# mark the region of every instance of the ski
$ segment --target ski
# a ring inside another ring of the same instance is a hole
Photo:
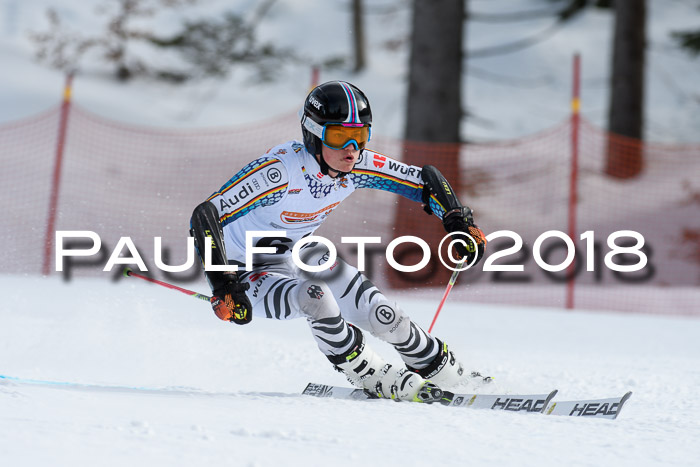
[[[441,402],[445,406],[510,411],[514,412],[543,413],[549,403],[557,393],[557,389],[548,393],[528,395],[504,395],[482,394],[456,394],[445,391],[443,398]]]
[[[323,398],[330,398],[350,400],[372,400],[379,399],[362,389],[345,387],[332,386],[314,383],[309,383],[301,394],[306,395]]]
[[[513,412],[534,413],[549,415],[615,419],[619,414],[623,405],[631,395],[631,391],[621,397],[611,398],[553,402],[558,390],[553,390],[548,393],[523,395],[517,394],[500,395],[492,394],[462,394],[445,391],[440,403],[444,406],[507,411]],[[362,389],[334,386],[315,383],[309,383],[301,394],[315,397],[351,400],[377,400],[377,398]]]
[[[614,419],[618,416],[624,404],[630,398],[632,391],[625,393],[622,397],[614,398],[585,400],[552,402],[548,407],[544,413],[547,415],[557,415],[577,417],[592,417]]]
[[[445,391],[439,404],[451,407],[460,407],[499,410],[518,412],[543,413],[552,399],[556,395],[557,389],[548,393],[528,395],[504,395],[482,394],[461,394]],[[372,400],[377,398],[362,389],[324,385],[310,382],[301,394],[317,397],[351,400]]]

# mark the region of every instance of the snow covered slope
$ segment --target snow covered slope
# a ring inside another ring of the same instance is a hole
[[[3,466],[51,466],[334,465],[470,465],[595,466],[696,465],[700,456],[700,406],[693,402],[700,384],[700,319],[462,305],[456,301],[447,302],[433,333],[447,340],[470,367],[494,376],[499,390],[513,393],[559,389],[559,399],[618,396],[630,389],[634,394],[617,420],[570,419],[380,401],[363,403],[298,396],[308,381],[346,384],[315,347],[304,320],[288,322],[257,320],[243,328],[218,321],[205,303],[159,287],[126,279],[115,284],[102,280],[80,279],[65,285],[58,280],[3,276],[0,281],[0,375],[20,378],[26,382],[0,379],[0,450]],[[432,300],[414,300],[401,303],[416,321],[427,327],[436,307]],[[375,341],[375,346],[396,363],[397,357],[387,345]],[[74,385],[28,384],[26,380],[69,382]]]

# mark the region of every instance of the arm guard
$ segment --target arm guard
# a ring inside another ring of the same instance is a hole
[[[216,314],[220,319],[233,322],[237,324],[248,324],[252,318],[252,306],[245,292],[249,289],[250,284],[238,281],[238,276],[235,272],[209,271],[205,270],[205,274],[213,292],[213,296],[210,301]],[[217,210],[212,203],[205,201],[196,207],[191,218],[191,234],[195,239],[195,244],[200,258],[204,262],[205,255],[203,251],[207,242],[211,242],[212,259],[212,265],[227,265],[228,261],[226,256],[223,233]]]
[[[456,195],[453,189],[438,169],[431,165],[427,165],[422,168],[421,175],[423,182],[422,202],[425,204],[424,209],[429,215],[434,213],[443,219],[449,214],[461,209],[462,205]]]
[[[191,225],[190,234],[195,238],[195,246],[202,262],[204,264],[204,254],[205,242],[210,242],[212,249],[212,265],[227,265],[228,263],[224,242],[223,232],[216,207],[210,201],[205,201],[197,206],[193,213],[190,224]],[[216,289],[230,280],[237,277],[234,272],[228,273],[216,271],[204,271],[212,289]]]
[[[442,218],[444,228],[449,233],[457,233],[456,238],[462,242],[454,246],[458,258],[464,258],[470,264],[480,261],[484,254],[486,243],[486,239],[482,231],[474,224],[471,209],[461,204],[449,183],[435,167],[427,165],[422,170],[422,178],[424,182],[423,195],[424,208],[430,215],[434,212]],[[462,233],[470,234],[470,238]]]

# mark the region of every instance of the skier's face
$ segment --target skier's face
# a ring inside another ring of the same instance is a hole
[[[346,173],[352,170],[359,157],[360,151],[353,146],[355,145],[349,145],[345,148],[338,150],[330,148],[324,145],[322,148],[322,156],[330,168],[329,173],[331,177],[337,176],[338,172],[342,172]]]

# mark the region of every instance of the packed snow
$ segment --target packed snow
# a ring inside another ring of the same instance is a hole
[[[628,390],[634,393],[616,420],[571,418],[382,401],[363,402],[320,399],[299,395],[308,381],[347,385],[317,349],[304,320],[284,322],[260,319],[241,327],[219,321],[205,302],[136,279],[124,278],[114,283],[98,279],[78,279],[66,284],[55,278],[43,279],[3,276],[0,303],[0,395],[0,453],[6,466],[243,465],[441,465],[594,466],[697,465],[700,454],[700,406],[693,402],[700,384],[700,319],[476,305],[449,299],[432,332],[447,341],[469,367],[495,377],[495,387],[481,388],[489,392],[538,393],[559,389],[558,400],[622,396]],[[431,298],[404,300],[393,294],[416,322],[427,328],[437,303]],[[396,364],[399,357],[389,346],[373,339],[374,346]],[[204,283],[191,286],[206,293]]]

